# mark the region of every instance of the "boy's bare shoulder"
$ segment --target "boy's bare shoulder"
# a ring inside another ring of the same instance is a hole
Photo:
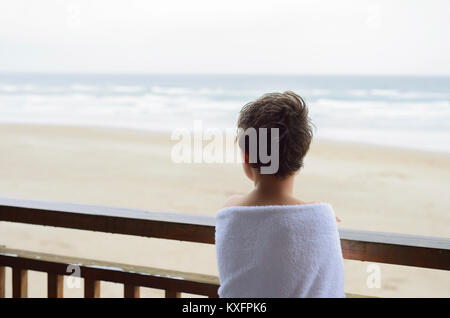
[[[249,195],[243,195],[237,194],[229,197],[222,208],[234,206],[246,206],[269,205],[297,205],[312,204],[323,203],[320,201],[303,201],[293,197],[283,199],[279,201],[269,201],[259,200],[254,198]]]
[[[303,201],[297,200],[301,203],[298,204],[319,204],[324,202],[318,200],[310,201]]]
[[[245,196],[244,195],[236,194],[231,196],[226,200],[226,201],[223,207],[238,206],[242,204],[242,201]]]
[[[315,201],[317,200],[311,201],[304,201],[294,197],[290,197],[292,198],[286,198],[283,203],[283,204],[292,205],[301,205],[312,204],[316,204],[323,203],[320,201]]]

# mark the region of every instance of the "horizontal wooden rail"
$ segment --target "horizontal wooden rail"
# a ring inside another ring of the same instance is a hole
[[[5,221],[68,228],[140,236],[214,244],[215,222],[213,217],[176,213],[147,211],[134,209],[55,202],[4,198],[0,197],[0,221]]]
[[[48,272],[48,298],[63,298],[63,277],[72,275],[74,267],[80,268],[79,277],[85,279],[84,286],[84,297],[89,298],[100,297],[100,280],[124,284],[124,298],[140,298],[140,292],[139,287],[141,286],[165,290],[165,298],[181,298],[181,292],[191,293],[216,298],[219,285],[218,277],[214,276],[176,271],[114,263],[42,253],[0,247],[0,269],[4,270],[6,266],[14,269],[19,263],[24,274],[29,270]],[[27,297],[26,288],[26,281],[21,281],[21,287],[13,285],[13,297]],[[370,298],[370,296],[346,293],[347,298]],[[0,294],[0,298],[5,297],[4,289],[5,281],[0,275],[0,287],[4,294]]]
[[[79,204],[4,198],[0,198],[0,221],[6,221],[105,232],[203,243],[214,244],[215,220],[214,216],[204,216],[166,212],[157,212],[125,208],[98,206]],[[403,265],[445,270],[450,270],[450,239],[424,236],[340,229],[342,251],[345,259]]]
[[[179,297],[181,292],[212,297],[218,297],[217,292],[219,285],[219,279],[215,276],[162,269],[157,268],[140,266],[70,257],[44,253],[40,253],[0,247],[0,268],[9,267],[13,268],[13,297],[27,297],[27,285],[26,276],[28,270],[44,272],[48,273],[48,297],[62,297],[62,277],[80,274],[79,277],[84,278],[84,286],[85,298],[100,297],[99,281],[106,281],[124,284],[124,297],[139,297],[139,286],[165,290],[167,297]],[[0,289],[4,284],[4,280],[0,278]],[[58,281],[55,277],[60,277]]]

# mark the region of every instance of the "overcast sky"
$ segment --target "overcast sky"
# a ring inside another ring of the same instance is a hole
[[[225,73],[355,74],[389,74],[450,75],[450,0],[397,0],[393,1],[335,0],[288,1],[208,0],[165,0],[161,1],[139,0],[37,0],[0,1],[0,71],[65,72]]]

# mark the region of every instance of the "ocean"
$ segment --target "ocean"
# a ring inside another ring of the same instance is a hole
[[[309,106],[311,118],[315,125],[315,134],[318,138],[383,145],[437,152],[450,152],[450,77],[318,76],[270,75],[200,75],[88,74],[0,74],[0,123],[29,123],[67,125],[87,125],[117,127],[158,131],[169,131],[179,128],[193,128],[194,120],[202,120],[204,128],[228,128],[235,127],[237,116],[243,105],[267,92],[291,90],[302,96]]]

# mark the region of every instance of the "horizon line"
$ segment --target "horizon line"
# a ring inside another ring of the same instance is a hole
[[[436,77],[445,78],[450,77],[450,74],[400,74],[388,73],[384,74],[374,73],[283,73],[267,72],[263,73],[239,72],[155,72],[113,71],[88,71],[84,72],[74,71],[4,71],[0,70],[0,75],[19,75],[24,74],[31,75],[29,74],[38,75],[115,75],[138,76],[154,75],[161,76],[239,76],[272,76],[295,77],[429,77]]]

